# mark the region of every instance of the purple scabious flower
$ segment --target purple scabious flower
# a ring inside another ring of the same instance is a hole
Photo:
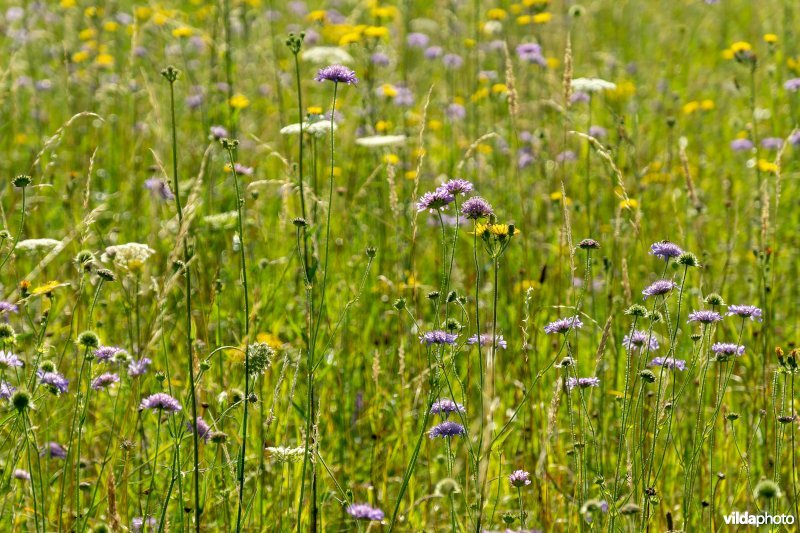
[[[486,218],[493,214],[493,208],[487,201],[480,197],[475,196],[465,201],[462,206],[461,213],[468,219],[476,220],[482,218]]]
[[[571,94],[570,99],[570,103],[574,104],[577,103],[587,103],[590,99],[590,95],[583,91],[576,91]]]
[[[524,169],[528,167],[536,161],[535,156],[527,149],[520,149],[517,160],[517,169]]]
[[[118,347],[114,346],[100,346],[94,351],[94,355],[96,359],[100,362],[107,363],[111,363],[117,355],[124,352],[124,350]]]
[[[597,387],[600,383],[600,379],[596,377],[578,378],[573,378],[571,377],[567,379],[566,384],[567,388],[570,390],[574,389],[576,386],[580,388]]]
[[[131,531],[134,533],[140,533],[143,529],[145,521],[142,517],[136,517],[131,520]],[[158,525],[157,520],[153,517],[148,517],[146,520],[148,530],[155,530]]]
[[[655,350],[659,349],[659,343],[655,337],[642,330],[636,330],[630,335],[625,335],[623,339],[623,344],[627,350],[631,350],[635,351],[641,349],[646,346],[651,350]]]
[[[128,366],[128,376],[133,377],[144,375],[148,371],[149,367],[152,362],[149,358],[144,357],[137,361],[131,361]]]
[[[642,293],[646,299],[650,296],[664,295],[668,293],[678,285],[672,280],[661,279],[654,282],[643,290]]]
[[[708,324],[716,322],[722,320],[722,315],[716,311],[708,310],[698,310],[689,314],[687,322],[698,322],[704,324]]]
[[[452,413],[458,412],[461,413],[465,413],[465,409],[463,405],[455,402],[449,399],[440,399],[432,404],[429,412],[433,415],[441,415],[446,418]]]
[[[719,356],[729,356],[733,355],[740,356],[744,354],[745,350],[745,346],[732,343],[722,343],[718,342],[713,344],[711,348],[712,351]]]
[[[211,429],[208,423],[204,421],[202,417],[197,417],[196,421],[198,430],[198,436],[206,442],[210,439],[211,433]],[[192,433],[194,429],[194,424],[190,421],[186,421],[187,429]]]
[[[174,199],[174,195],[169,186],[164,180],[155,177],[145,180],[144,185],[147,190],[155,197],[165,201],[169,201]]]
[[[383,520],[384,516],[384,512],[378,508],[374,508],[366,504],[353,504],[348,506],[346,511],[349,515],[358,520],[377,521]]]
[[[41,370],[37,370],[37,376],[41,384],[48,387],[52,393],[57,395],[67,392],[69,381],[62,375],[56,371],[51,371],[45,372]]]
[[[454,195],[442,187],[438,187],[435,191],[425,193],[417,203],[417,211],[420,212],[427,209],[433,211],[437,209],[441,209],[452,203],[455,199]]]
[[[789,135],[788,141],[794,146],[800,145],[800,131],[797,131]]]
[[[784,88],[789,91],[794,92],[800,91],[800,78],[793,78],[788,80],[784,84]]]
[[[509,482],[512,487],[518,488],[529,485],[531,484],[530,475],[528,472],[520,469],[521,470],[516,470],[509,475]]]
[[[659,366],[667,368],[672,370],[676,370],[684,371],[686,368],[686,360],[675,359],[674,357],[655,357],[649,364],[649,366]]]
[[[385,54],[381,52],[376,52],[371,55],[370,60],[371,63],[378,66],[388,66],[390,62],[389,57]]]
[[[434,59],[442,56],[443,52],[443,48],[439,46],[431,46],[424,51],[424,56],[428,59]]]
[[[589,135],[599,139],[607,137],[607,130],[600,126],[591,126],[589,129]]]
[[[218,140],[229,136],[228,130],[222,126],[218,125],[210,127],[210,133],[213,138]]]
[[[40,452],[40,456],[47,456],[51,458],[66,459],[67,454],[65,449],[57,442],[49,442]]]
[[[452,70],[459,69],[463,66],[464,61],[462,57],[456,54],[449,53],[443,56],[442,60],[445,67]]]
[[[467,343],[468,344],[472,345],[480,343],[480,346],[492,346],[492,336],[488,334],[476,334],[468,338]],[[504,349],[507,349],[507,343],[502,335],[497,335],[497,346]]]
[[[17,313],[18,311],[18,306],[9,302],[5,301],[0,301],[0,314],[4,314]]]
[[[736,139],[729,144],[732,150],[737,152],[748,151],[752,150],[753,146],[753,142],[748,139],[744,138]]]
[[[453,120],[463,120],[466,116],[466,110],[463,105],[456,103],[451,103],[446,107],[445,113],[447,117]]]
[[[452,195],[456,195],[459,194],[464,195],[469,192],[473,191],[473,184],[467,180],[459,179],[452,179],[442,185],[441,188],[443,188]]]
[[[15,387],[9,383],[4,381],[0,381],[0,399],[10,399],[13,394],[16,390],[16,387]]]
[[[155,393],[142,400],[140,404],[140,409],[149,409],[153,410],[166,411],[170,413],[173,413],[181,410],[182,408],[178,400],[165,393]]]
[[[423,33],[414,32],[407,35],[407,43],[409,47],[414,48],[424,48],[428,45],[430,40],[429,36]]]
[[[516,46],[516,52],[520,59],[524,61],[542,66],[546,66],[546,61],[542,54],[542,49],[540,45],[536,43],[524,43]]]
[[[420,343],[424,343],[429,346],[433,344],[443,345],[447,344],[451,345],[456,343],[457,335],[441,330],[433,330],[420,336]]]
[[[31,479],[30,473],[28,471],[21,469],[15,469],[12,475],[15,479],[23,481],[30,481]]]
[[[396,89],[396,94],[393,98],[393,103],[398,106],[405,107],[409,107],[413,105],[415,101],[414,93],[409,88],[402,86],[398,86]]]
[[[560,163],[563,162],[572,162],[577,160],[577,156],[574,151],[570,150],[566,150],[558,154],[557,153],[555,160]]]
[[[582,328],[583,324],[578,315],[572,316],[574,317],[563,318],[550,323],[544,327],[545,334],[562,333],[566,333],[571,329],[578,329]]]
[[[762,320],[762,310],[756,306],[746,305],[729,305],[728,308],[727,316],[738,316],[744,318],[750,318],[751,320],[761,322]]]
[[[761,140],[761,146],[766,149],[773,150],[777,150],[781,148],[783,144],[783,139],[779,137],[766,137]]]
[[[17,355],[7,351],[0,350],[0,370],[6,370],[10,368],[21,367],[23,366],[23,362],[19,359]]]
[[[663,240],[652,244],[650,254],[667,261],[671,258],[680,256],[684,251],[677,245],[667,240]]]
[[[449,437],[460,436],[466,434],[465,428],[461,425],[455,422],[449,421],[444,421],[430,429],[428,433],[429,438],[433,439],[439,437]]]
[[[344,83],[350,85],[354,85],[358,83],[358,79],[354,71],[342,65],[334,64],[320,69],[314,79],[318,82],[330,81],[334,83]]]
[[[96,391],[100,391],[105,389],[111,385],[117,383],[119,383],[120,379],[117,373],[105,373],[100,375],[93,380],[91,384],[91,388]]]

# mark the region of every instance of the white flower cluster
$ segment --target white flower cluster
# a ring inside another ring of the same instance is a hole
[[[147,245],[139,243],[132,242],[126,244],[110,246],[106,248],[101,257],[102,262],[112,261],[119,267],[126,269],[133,269],[140,268],[155,251]]]
[[[274,462],[279,464],[292,463],[298,462],[303,458],[305,451],[304,447],[298,447],[294,448],[288,447],[267,447],[266,451]]]
[[[19,241],[16,246],[15,251],[19,253],[29,254],[45,252],[49,252],[61,244],[61,241],[48,238],[41,238],[37,239],[30,239]]]
[[[588,93],[595,93],[603,91],[616,89],[616,84],[599,78],[576,78],[571,81],[571,86],[573,90]]]

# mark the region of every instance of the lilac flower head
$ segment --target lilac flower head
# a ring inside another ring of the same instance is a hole
[[[117,373],[105,373],[100,375],[93,380],[91,384],[91,388],[96,391],[104,390],[112,384],[119,383],[120,379]]]
[[[211,434],[211,430],[209,424],[204,421],[202,417],[197,417],[198,437],[202,439],[207,443],[210,438]],[[186,421],[187,429],[192,433],[194,429],[194,424],[190,421]]]
[[[50,442],[40,451],[40,456],[47,456],[51,458],[66,459],[67,454],[65,449],[57,442]]]
[[[800,78],[793,78],[788,80],[784,84],[784,88],[789,91],[794,92],[800,91]]]
[[[30,473],[28,471],[21,469],[15,469],[12,474],[15,479],[22,481],[30,481],[31,479]]]
[[[442,60],[446,68],[454,70],[462,67],[464,62],[462,57],[456,54],[451,53],[443,56]]]
[[[460,436],[466,434],[465,428],[461,425],[455,422],[449,421],[444,421],[430,429],[428,433],[429,438],[433,439],[439,437],[447,437]]]
[[[531,484],[530,475],[528,472],[520,469],[521,470],[516,470],[509,475],[509,482],[512,487],[518,488],[529,485]]]
[[[390,62],[389,57],[385,54],[380,52],[376,52],[371,55],[370,60],[371,63],[378,66],[388,66]]]
[[[438,414],[446,418],[452,413],[458,412],[465,413],[465,409],[463,405],[455,402],[449,399],[440,399],[432,404],[430,410],[430,414],[434,415]]]
[[[674,281],[670,280],[663,279],[656,281],[643,290],[642,293],[645,297],[645,299],[650,296],[662,295],[666,294],[676,287],[677,285]]]
[[[464,216],[468,219],[476,220],[482,218],[487,218],[493,214],[493,208],[487,201],[480,197],[476,196],[468,199],[463,203],[461,211]]]
[[[563,318],[550,323],[543,328],[546,334],[560,333],[566,333],[571,329],[578,329],[582,328],[583,324],[579,316],[576,315],[572,317]]]
[[[636,330],[630,335],[625,335],[623,339],[623,344],[629,351],[633,350],[634,351],[641,349],[646,346],[651,350],[657,350],[659,347],[659,343],[655,337],[642,330]]]
[[[354,504],[347,507],[347,513],[354,518],[358,520],[377,521],[383,520],[384,516],[384,512],[378,508],[374,508],[366,504]]]
[[[520,59],[524,61],[542,66],[546,66],[546,61],[542,54],[542,50],[540,45],[536,43],[524,43],[516,46],[516,52]]]
[[[433,46],[428,48],[424,52],[424,56],[428,59],[434,59],[442,56],[443,52],[442,47],[438,46]]]
[[[753,142],[748,139],[744,138],[736,139],[729,144],[732,150],[737,152],[748,151],[752,150],[753,146]]]
[[[314,79],[318,82],[330,81],[336,83],[344,83],[350,85],[358,84],[358,79],[354,71],[342,65],[335,64],[330,66],[325,67],[319,70]]]
[[[766,149],[772,150],[776,150],[780,149],[783,144],[783,139],[779,137],[766,137],[761,140],[761,146]]]
[[[210,131],[211,136],[215,139],[219,140],[225,138],[229,136],[227,129],[222,126],[217,125],[211,126]]]
[[[558,154],[557,153],[555,160],[560,163],[565,162],[572,162],[577,160],[577,156],[574,151],[570,150],[566,150]]]
[[[153,410],[166,411],[170,413],[173,413],[181,410],[182,408],[178,400],[165,393],[155,393],[142,400],[140,404],[140,409],[149,409]]]
[[[756,306],[746,305],[729,305],[728,308],[727,316],[738,316],[744,318],[750,318],[751,320],[761,322],[762,320],[762,310]]]
[[[570,99],[570,103],[574,104],[577,103],[586,103],[590,100],[590,96],[587,92],[581,91],[576,91],[571,94]]]
[[[607,137],[607,130],[600,126],[595,126],[589,127],[589,135],[599,139]]]
[[[152,362],[149,358],[144,357],[137,361],[131,361],[128,366],[128,376],[133,377],[144,375],[148,371],[149,367]]]
[[[466,115],[466,111],[463,105],[456,103],[451,103],[446,107],[445,113],[447,117],[453,120],[460,120],[464,119]]]
[[[455,198],[454,195],[442,187],[438,187],[435,191],[425,193],[417,203],[417,211],[420,212],[427,209],[433,211],[437,209],[441,209],[453,202]]]
[[[738,356],[742,356],[745,351],[745,346],[732,343],[722,343],[718,342],[713,344],[711,348],[713,352],[719,356],[723,356],[728,357],[733,355]]]
[[[686,360],[675,359],[674,357],[656,357],[650,362],[649,366],[659,366],[673,370],[677,370],[684,371],[686,368]]]
[[[800,145],[800,131],[795,131],[797,132],[790,134],[788,141],[794,146],[796,146]]]
[[[571,378],[567,378],[566,385],[569,390],[573,390],[576,386],[580,388],[597,387],[600,383],[600,379],[596,377],[578,378]]]
[[[393,103],[398,106],[404,107],[408,107],[413,105],[415,100],[414,93],[408,88],[403,86],[399,86],[395,88],[397,92],[393,98]]]
[[[52,393],[57,395],[67,392],[69,381],[62,375],[56,371],[47,371],[37,370],[37,375],[41,384],[48,387]]]
[[[429,346],[433,344],[443,345],[447,344],[451,345],[456,343],[457,335],[441,330],[433,330],[420,336],[420,343],[424,343]]]
[[[142,517],[136,517],[131,520],[131,531],[134,533],[140,533],[143,529],[145,521]],[[148,530],[154,530],[157,528],[158,524],[157,520],[153,517],[148,517],[146,521],[147,523]]]
[[[722,315],[716,311],[708,310],[698,310],[689,314],[687,322],[698,322],[704,324],[708,324],[716,322],[722,320]]]
[[[17,355],[7,351],[0,350],[0,370],[6,370],[10,368],[21,367],[23,366],[23,362],[19,359]]]
[[[109,363],[113,362],[117,355],[126,351],[118,347],[114,346],[100,346],[94,351],[94,355],[97,360],[104,363]]]
[[[429,36],[423,33],[415,32],[407,34],[407,43],[409,47],[414,48],[423,48],[427,46],[430,40]]]
[[[677,245],[667,240],[663,240],[652,244],[650,254],[667,261],[671,258],[680,256],[684,251]]]
[[[454,196],[458,194],[464,195],[469,192],[473,191],[473,184],[467,180],[459,179],[452,179],[442,185],[445,190]]]
[[[487,334],[476,334],[468,338],[467,343],[468,344],[472,345],[480,343],[480,346],[491,346],[493,340],[491,335]],[[497,346],[504,349],[507,349],[507,343],[502,335],[497,335]]]
[[[4,314],[17,313],[18,311],[18,306],[9,302],[5,301],[0,301],[0,314]]]
[[[0,399],[6,400],[11,398],[13,394],[16,390],[16,387],[15,387],[9,383],[4,381],[0,381]]]

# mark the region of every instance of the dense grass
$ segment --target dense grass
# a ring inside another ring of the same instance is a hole
[[[798,515],[796,397],[800,212],[798,109],[800,54],[796,41],[797,6],[791,1],[724,1],[460,2],[273,2],[269,0],[154,3],[65,1],[2,3],[0,99],[0,222],[0,370],[3,404],[0,420],[0,530],[74,531],[139,528],[179,531],[471,531],[536,528],[545,531],[714,531],[732,511]],[[475,189],[439,209],[417,209],[418,200],[452,178],[468,180]],[[465,427],[465,435],[429,439],[443,398],[464,405],[447,420]],[[314,80],[319,69],[341,61],[356,73],[358,84]],[[466,198],[480,195],[494,208],[493,218],[473,220],[460,213]],[[663,260],[650,249],[664,239],[687,253]],[[381,520],[355,520],[356,503],[380,509]],[[153,410],[143,399],[167,393],[180,404]],[[667,293],[645,298],[642,291],[660,278],[673,282]],[[758,306],[761,320],[738,316],[729,304]],[[600,78],[614,84],[590,93],[578,78]],[[680,370],[651,364],[656,357],[685,361]],[[689,319],[698,309],[719,313],[708,324]],[[91,386],[105,372],[120,378],[106,389]],[[544,326],[564,317],[563,333],[547,333]],[[98,345],[121,348],[106,362]],[[622,341],[636,330],[643,348]],[[716,342],[744,355],[723,357]]]

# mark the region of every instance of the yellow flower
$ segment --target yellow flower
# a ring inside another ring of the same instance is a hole
[[[493,94],[504,94],[508,92],[508,87],[504,84],[498,83],[493,85],[491,89]]]
[[[358,43],[361,38],[361,32],[350,32],[343,35],[339,40],[339,46],[346,46],[350,44]]]
[[[408,180],[413,180],[416,178],[417,174],[415,170],[410,170],[405,172],[405,178]]]
[[[50,281],[45,284],[41,286],[34,288],[30,293],[35,296],[42,295],[48,295],[58,288],[68,286],[68,283],[62,283],[58,281]]]
[[[308,13],[306,19],[311,22],[325,22],[327,15],[325,10],[315,10]]]
[[[140,20],[145,20],[149,19],[152,15],[152,9],[148,7],[137,7],[134,12],[136,18]]]
[[[256,341],[259,342],[268,344],[271,348],[277,349],[281,347],[282,343],[279,337],[273,333],[265,332],[259,332],[256,336]]]
[[[545,24],[551,21],[552,17],[552,13],[548,12],[543,12],[537,14],[533,16],[533,24]]]
[[[192,35],[193,31],[190,27],[186,26],[181,26],[172,30],[172,36],[178,38],[183,38],[188,37]]]
[[[763,40],[767,43],[773,44],[778,42],[778,36],[772,33],[768,33],[763,36]]]
[[[66,9],[70,8],[75,7],[77,1],[73,0],[61,0],[60,4],[59,4],[62,9]]]
[[[516,21],[518,25],[527,25],[531,23],[533,18],[529,15],[522,15],[517,17]]]
[[[613,100],[624,100],[629,98],[634,95],[636,91],[636,87],[631,81],[627,80],[623,80],[616,83],[616,87],[611,90],[606,92],[607,96]]]
[[[530,7],[546,5],[550,3],[550,0],[523,0],[523,5],[527,7]]]
[[[469,49],[471,49],[475,47],[476,43],[475,39],[469,38],[465,38],[464,41],[464,46]]]
[[[389,36],[389,32],[388,28],[380,26],[370,26],[364,29],[364,35],[368,37],[381,38],[385,38]]]
[[[396,165],[400,162],[400,158],[397,155],[393,154],[385,154],[383,158],[383,162],[390,165]]]
[[[307,113],[310,115],[320,115],[324,112],[323,111],[322,107],[316,106],[309,106],[307,109]]]
[[[730,49],[734,54],[738,54],[736,53],[751,51],[752,49],[751,44],[745,41],[738,41],[731,44]]]
[[[504,9],[498,8],[494,8],[487,11],[487,17],[491,20],[495,20],[499,21],[503,20],[507,18],[507,13]]]
[[[114,62],[114,57],[110,54],[106,53],[102,53],[97,56],[96,60],[96,64],[102,67],[106,67],[113,66]]]
[[[636,209],[639,205],[638,201],[630,198],[626,200],[622,200],[619,205],[620,209]]]
[[[78,52],[77,52],[72,55],[72,61],[75,63],[80,63],[85,61],[89,58],[89,54],[87,51],[83,50]]]
[[[440,131],[443,125],[441,121],[434,119],[428,121],[428,128],[432,131]]]
[[[388,121],[381,120],[376,123],[375,127],[376,131],[381,132],[385,132],[391,128],[392,124],[392,123]]]
[[[477,91],[471,96],[471,101],[476,102],[488,97],[489,93],[489,89],[487,88],[482,88]]]
[[[512,4],[509,8],[510,12],[515,15],[519,15],[522,11],[523,10],[523,6],[521,4],[515,3],[516,4]]]
[[[14,138],[14,140],[15,144],[19,145],[23,145],[27,142],[28,136],[24,133],[17,133]]]
[[[704,111],[709,111],[714,109],[715,108],[715,104],[713,100],[707,99],[705,99],[700,102],[700,108]]]
[[[700,107],[700,103],[696,101],[691,101],[683,105],[682,109],[683,113],[688,115],[693,113],[699,109]]]
[[[559,68],[561,63],[559,59],[554,57],[547,57],[546,60],[547,67],[553,70],[554,70]]]
[[[394,19],[398,13],[397,9],[393,6],[382,6],[372,8],[372,15],[377,18]]]
[[[723,59],[729,60],[734,58],[734,52],[730,49],[726,49],[722,51],[722,55]]]
[[[384,96],[389,97],[394,97],[397,95],[397,91],[395,87],[392,85],[388,83],[381,85],[381,90]]]
[[[111,33],[116,32],[119,27],[118,23],[114,21],[106,21],[103,25],[103,29],[107,32]]]
[[[96,36],[96,32],[95,29],[91,28],[87,28],[79,32],[78,36],[80,40],[85,41],[92,39]]]
[[[241,94],[236,94],[230,98],[229,102],[230,106],[236,109],[243,109],[249,106],[250,102],[248,98]]]
[[[759,159],[757,165],[759,170],[763,172],[776,173],[778,172],[778,165],[772,162],[763,159]]]

